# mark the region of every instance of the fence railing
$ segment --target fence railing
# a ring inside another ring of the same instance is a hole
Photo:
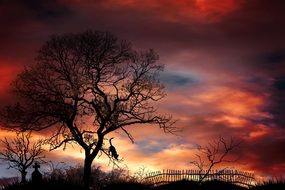
[[[234,170],[211,170],[207,175],[206,170],[199,171],[201,170],[162,170],[164,171],[160,171],[152,172],[148,173],[145,178],[145,182],[147,183],[155,186],[168,183],[182,180],[186,180],[199,181],[206,174],[204,181],[217,180],[223,181],[242,186],[246,186],[248,187],[252,185],[255,181],[254,174],[252,173]]]

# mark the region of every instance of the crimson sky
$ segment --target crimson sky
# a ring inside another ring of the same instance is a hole
[[[170,113],[179,121],[175,124],[184,131],[178,136],[167,135],[157,129],[150,130],[146,127],[139,129],[131,130],[136,140],[136,144],[132,144],[125,137],[115,133],[119,138],[115,141],[126,165],[132,169],[143,165],[153,169],[170,169],[177,168],[186,169],[190,166],[189,162],[193,157],[193,149],[196,144],[203,144],[220,136],[237,138],[244,142],[238,153],[242,156],[239,162],[234,166],[238,169],[252,171],[261,176],[282,176],[285,172],[285,36],[285,1],[281,0],[164,0],[94,0],[53,0],[49,1],[27,0],[2,0],[0,4],[0,21],[1,25],[0,36],[0,106],[15,100],[9,91],[9,84],[25,66],[33,63],[36,52],[45,41],[52,35],[73,32],[80,32],[89,29],[109,31],[120,38],[131,42],[135,48],[140,50],[152,48],[160,55],[160,62],[165,64],[165,70],[160,77],[166,88],[168,96],[162,101],[160,106],[161,110]],[[63,153],[59,151],[52,154],[52,160],[68,159],[72,161],[80,160],[80,153],[76,154],[72,148]],[[1,166],[0,176],[5,176],[6,168]],[[2,132],[2,136],[7,133]]]

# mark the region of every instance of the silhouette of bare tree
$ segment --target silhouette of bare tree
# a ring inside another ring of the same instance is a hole
[[[213,142],[208,142],[208,144],[204,146],[198,145],[197,146],[198,153],[196,155],[196,160],[189,162],[192,164],[196,166],[199,170],[201,175],[199,181],[200,183],[208,177],[212,169],[216,166],[222,163],[229,162],[235,162],[237,161],[239,157],[230,157],[230,154],[235,150],[240,147],[241,143],[240,141],[237,141],[232,138],[228,140],[222,137],[219,137],[218,139],[211,141]]]
[[[92,162],[99,152],[109,153],[103,149],[104,137],[115,130],[122,130],[133,143],[133,137],[125,127],[140,124],[156,124],[166,132],[174,133],[175,129],[171,116],[157,113],[157,107],[153,104],[166,96],[163,86],[158,79],[158,75],[163,69],[163,65],[157,63],[158,55],[152,50],[144,52],[136,52],[127,41],[120,41],[113,35],[107,32],[89,31],[77,34],[67,34],[54,36],[44,44],[38,53],[36,64],[25,69],[13,83],[14,91],[21,99],[21,104],[7,107],[3,113],[6,126],[20,128],[24,130],[40,130],[49,128],[55,132],[50,138],[51,150],[62,146],[65,147],[67,143],[77,143],[85,152],[83,184],[88,188]]]
[[[27,171],[26,171],[35,161],[39,161],[42,162],[44,157],[43,153],[44,151],[43,146],[45,142],[42,138],[34,142],[30,142],[32,137],[30,132],[21,132],[14,138],[9,140],[5,137],[4,139],[0,139],[0,145],[4,149],[0,151],[0,159],[5,161],[9,164],[9,168],[13,168],[17,170],[21,173],[21,182],[26,182],[26,177]]]

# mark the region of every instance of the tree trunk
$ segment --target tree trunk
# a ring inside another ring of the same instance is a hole
[[[26,170],[22,170],[21,173],[21,183],[26,183],[26,174],[27,174]]]
[[[91,152],[90,151],[85,149],[84,169],[83,178],[84,188],[85,190],[89,190],[90,185],[91,173],[91,169],[92,163],[94,159],[95,158],[102,147],[103,143],[103,137],[105,137],[101,134],[98,134],[98,141],[95,149]]]
[[[85,190],[89,190],[90,184],[91,172],[91,168],[93,159],[91,159],[89,155],[87,155],[85,156],[84,165],[84,169],[83,178],[84,188]]]

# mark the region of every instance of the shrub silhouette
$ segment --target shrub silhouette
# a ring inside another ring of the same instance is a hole
[[[20,183],[18,183],[6,186],[5,189],[6,190],[52,190],[61,190],[65,189],[72,190],[79,190],[83,189],[83,186],[81,184],[75,183],[70,182],[72,181],[66,181],[57,179],[43,179],[41,183],[42,184],[39,184],[31,182],[31,181],[24,184]]]
[[[105,186],[102,190],[149,190],[152,189],[148,186],[144,184],[136,182],[127,182],[121,181],[123,182],[118,182],[109,184]]]
[[[268,180],[270,181],[265,181],[250,188],[250,190],[284,190],[285,188],[285,180]]]
[[[199,187],[199,183],[196,181],[181,180],[181,181],[174,182],[167,184],[156,187],[155,189],[160,190],[179,190],[198,189]]]
[[[234,184],[228,183],[230,182],[219,181],[213,180],[215,181],[207,181],[201,184],[201,190],[218,190],[216,189],[221,190],[245,190],[248,188],[242,187]]]

